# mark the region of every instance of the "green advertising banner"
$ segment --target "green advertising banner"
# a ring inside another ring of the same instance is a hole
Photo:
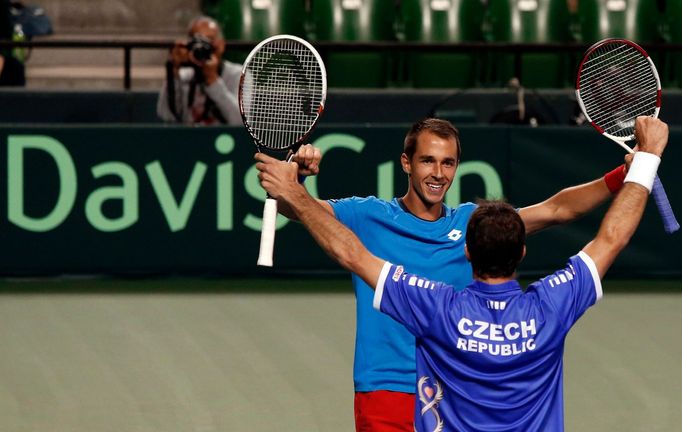
[[[0,135],[0,166],[4,173],[0,190],[0,238],[3,244],[0,269],[2,275],[96,274],[218,274],[239,275],[340,270],[318,248],[300,225],[279,216],[274,270],[258,269],[256,261],[264,193],[258,183],[253,161],[254,146],[242,128],[132,127],[122,125],[101,127],[4,127]],[[597,178],[623,160],[623,151],[588,128],[529,128],[470,126],[461,128],[464,155],[446,202],[452,206],[481,197],[505,197],[520,208],[541,201],[562,188]],[[404,194],[407,182],[398,162],[407,125],[351,125],[319,127],[310,140],[324,152],[321,174],[305,181],[310,193],[321,198],[374,195],[387,199]],[[682,275],[682,260],[675,249],[679,235],[665,235],[655,208],[651,205],[635,238],[612,272],[627,275]],[[554,270],[595,235],[605,207],[575,224],[550,229],[529,239],[529,254],[521,269],[528,275]],[[682,213],[682,175],[674,163],[682,158],[674,143],[682,132],[674,130],[660,173],[674,208]]]

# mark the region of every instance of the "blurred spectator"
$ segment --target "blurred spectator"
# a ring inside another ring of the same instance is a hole
[[[22,63],[11,55],[0,54],[0,86],[25,86],[25,69]]]
[[[157,114],[163,121],[195,125],[220,124],[241,124],[241,116],[239,112],[237,96],[242,65],[222,60],[225,44],[222,31],[216,21],[208,17],[202,16],[191,21],[187,39],[177,41],[169,54],[169,59],[166,65],[167,78],[159,94],[157,105]]]
[[[25,69],[23,63],[14,57],[11,49],[0,50],[0,86],[25,86]],[[10,4],[10,0],[0,0],[0,39],[5,40],[12,40],[14,30],[11,19]]]

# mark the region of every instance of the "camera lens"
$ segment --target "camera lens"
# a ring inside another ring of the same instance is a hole
[[[201,35],[196,34],[192,37],[187,46],[188,50],[191,52],[193,57],[198,61],[202,62],[206,61],[210,59],[213,53],[213,46],[211,41]]]

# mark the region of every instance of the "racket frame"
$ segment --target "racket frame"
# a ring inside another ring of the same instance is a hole
[[[657,84],[657,95],[654,110],[650,117],[658,118],[661,106],[662,90],[660,78],[656,67],[648,53],[640,46],[632,41],[620,38],[607,38],[594,44],[587,50],[580,63],[576,77],[576,88],[575,92],[577,100],[582,112],[590,123],[599,133],[608,138],[620,146],[630,154],[635,153],[634,149],[629,146],[627,142],[635,141],[635,137],[634,133],[622,137],[608,133],[601,127],[592,120],[584,103],[580,91],[580,86],[581,72],[585,63],[593,52],[602,47],[609,44],[625,44],[639,51],[648,62]],[[676,219],[660,179],[656,176],[652,193],[654,197],[656,204],[663,219],[665,229],[669,234],[678,230],[680,226]]]
[[[291,150],[294,152],[308,137],[316,125],[324,110],[327,93],[326,69],[321,57],[314,47],[310,43],[303,39],[296,36],[284,34],[269,37],[255,46],[244,61],[240,78],[238,100],[240,113],[243,123],[257,148],[259,152],[264,148],[279,152]],[[322,79],[322,94],[315,118],[306,132],[295,142],[286,147],[280,148],[272,148],[265,143],[256,135],[252,126],[248,120],[244,109],[242,93],[245,79],[248,67],[253,58],[259,51],[264,46],[278,40],[285,40],[285,39],[297,42],[305,46],[314,56],[319,66]]]
[[[319,120],[324,110],[327,93],[326,69],[321,57],[314,47],[308,42],[296,36],[283,34],[270,37],[260,42],[249,54],[244,62],[240,78],[238,98],[240,112],[243,123],[257,148],[258,153],[265,149],[281,152],[291,150],[290,161],[297,150],[309,136]],[[315,118],[305,132],[294,142],[285,147],[274,148],[267,145],[255,132],[247,117],[244,107],[243,98],[243,89],[246,76],[253,57],[266,45],[279,40],[292,40],[306,47],[315,58],[320,69],[322,90],[319,105],[315,114]],[[268,195],[264,203],[260,244],[257,265],[272,268],[277,214],[277,201]]]
[[[584,55],[578,68],[578,72],[576,76],[576,97],[582,111],[586,118],[595,129],[600,133],[618,144],[631,154],[635,151],[625,143],[635,139],[634,133],[624,137],[619,137],[606,132],[592,120],[587,111],[580,93],[580,79],[583,66],[591,54],[598,49],[606,45],[616,43],[628,45],[641,53],[648,61],[657,83],[657,93],[656,106],[652,117],[657,118],[660,111],[661,104],[662,88],[660,78],[656,67],[648,53],[639,45],[629,40],[620,38],[607,38],[596,43],[591,46]]]

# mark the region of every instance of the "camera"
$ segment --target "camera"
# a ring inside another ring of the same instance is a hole
[[[212,55],[214,50],[212,42],[207,38],[200,34],[194,34],[187,44],[187,48],[195,59],[200,62],[204,62],[210,59]]]

